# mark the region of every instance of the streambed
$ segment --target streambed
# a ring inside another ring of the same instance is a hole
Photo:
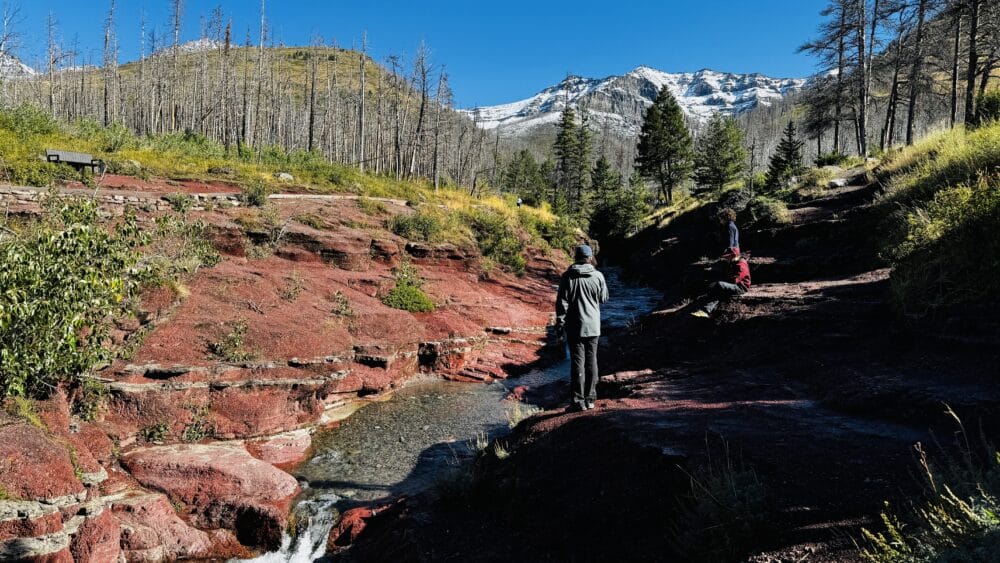
[[[297,468],[296,475],[305,490],[294,509],[297,520],[303,524],[297,537],[285,536],[281,550],[263,555],[254,561],[304,563],[320,559],[325,553],[326,537],[341,511],[405,494],[413,494],[432,487],[437,479],[472,456],[476,440],[494,439],[509,431],[511,418],[519,416],[511,409],[533,409],[531,405],[519,405],[503,399],[516,387],[524,385],[535,388],[568,380],[568,361],[564,360],[519,377],[487,384],[458,383],[426,378],[411,382],[385,400],[365,405],[335,428],[318,433],[314,438],[314,456]],[[636,318],[651,312],[663,295],[657,290],[625,283],[615,269],[604,269],[612,299],[601,311],[606,328],[622,328]]]

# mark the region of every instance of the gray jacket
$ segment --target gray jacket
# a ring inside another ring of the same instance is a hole
[[[601,336],[601,316],[600,305],[608,301],[609,297],[607,286],[604,276],[591,264],[574,264],[563,274],[559,288],[556,306],[557,326],[563,326],[568,338],[584,338]]]

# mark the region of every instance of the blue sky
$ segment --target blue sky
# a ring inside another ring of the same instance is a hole
[[[363,32],[367,31],[371,53],[380,60],[391,53],[411,55],[422,40],[428,44],[434,62],[447,68],[458,106],[492,105],[525,98],[571,74],[598,77],[624,73],[642,64],[672,72],[707,68],[735,72],[758,72],[783,77],[805,76],[813,71],[814,61],[795,49],[815,32],[824,0],[612,0],[608,1],[520,0],[430,0],[424,3],[402,0],[268,0],[268,18],[276,37],[288,45],[307,44],[316,34],[348,47],[359,42]],[[21,0],[22,59],[36,66],[44,57],[46,16],[50,9],[55,14],[61,39],[99,61],[103,22],[108,0]],[[141,13],[166,38],[170,0],[119,0],[118,28],[123,60],[133,60],[139,53],[139,24]],[[259,0],[185,0],[183,41],[200,36],[200,19],[218,5],[233,19],[234,36],[241,40],[259,25]]]

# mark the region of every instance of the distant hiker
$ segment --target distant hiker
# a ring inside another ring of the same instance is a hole
[[[556,328],[565,332],[571,354],[572,407],[578,410],[587,410],[594,407],[598,377],[597,351],[601,327],[601,304],[608,301],[609,295],[605,278],[594,266],[593,250],[588,245],[581,245],[575,251],[575,263],[562,276],[556,303]]]
[[[721,224],[727,227],[728,233],[728,240],[727,249],[732,251],[739,256],[740,241],[739,240],[739,230],[735,222],[737,215],[735,211],[728,207],[721,210],[718,216]]]
[[[716,309],[720,302],[726,300],[743,295],[750,289],[751,279],[748,262],[745,257],[740,254],[739,250],[730,248],[726,250],[723,257],[731,271],[731,282],[719,281],[710,285],[708,295],[702,299],[704,303],[691,315],[701,318],[709,318],[710,314]]]
[[[518,197],[516,201],[516,205],[517,207],[521,207],[523,203],[523,202],[522,198]]]

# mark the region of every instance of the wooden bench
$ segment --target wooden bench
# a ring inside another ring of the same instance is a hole
[[[95,158],[90,154],[59,150],[47,149],[45,154],[47,162],[66,164],[80,171],[89,167],[95,174],[103,172],[105,165],[103,161]]]

